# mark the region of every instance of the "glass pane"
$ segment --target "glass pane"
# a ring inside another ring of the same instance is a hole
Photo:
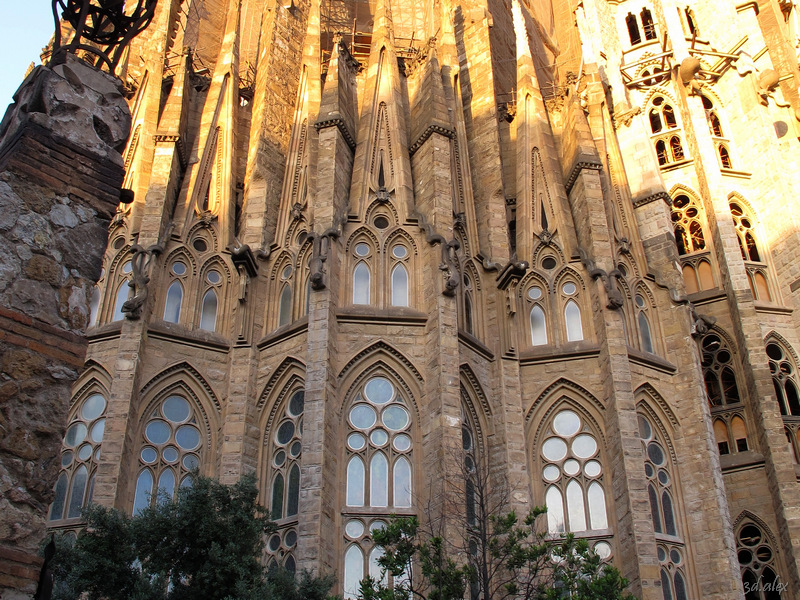
[[[603,488],[599,483],[593,482],[588,489],[588,499],[590,518],[591,529],[595,530],[608,528],[608,524],[605,499]]]
[[[81,411],[81,415],[85,420],[90,421],[100,416],[106,408],[106,402],[103,396],[98,394],[93,394],[84,401]]]
[[[188,402],[183,398],[179,396],[170,396],[163,404],[162,410],[166,418],[171,421],[177,423],[184,421],[190,416],[190,408]]]
[[[370,273],[369,269],[365,263],[361,262],[355,267],[353,274],[353,304],[370,304]]]
[[[384,573],[381,579],[381,573],[382,569],[378,562],[379,558],[383,557],[383,550],[379,547],[374,547],[370,553],[369,560],[369,575],[377,581],[380,580],[384,585],[388,585],[388,573]]]
[[[399,405],[392,405],[385,409],[383,413],[382,418],[384,425],[391,430],[396,431],[404,429],[409,423],[410,419],[407,411]]]
[[[351,545],[346,552],[345,556],[344,573],[344,595],[345,599],[354,599],[358,597],[360,582],[364,575],[364,558],[361,549],[356,545]]]
[[[168,426],[166,422],[159,420],[153,420],[147,426],[145,432],[145,437],[152,443],[157,444],[161,444],[165,443],[169,440],[171,433],[170,427]]]
[[[367,405],[361,404],[354,407],[350,412],[350,421],[353,426],[360,429],[367,429],[376,423],[377,417],[375,410]]]
[[[90,438],[93,442],[97,443],[101,443],[104,435],[105,423],[105,419],[101,419],[96,421],[92,427],[90,433]]]
[[[688,600],[685,582],[683,577],[680,571],[676,571],[674,576],[675,590],[675,596],[676,600]]]
[[[392,384],[387,379],[380,377],[375,377],[366,384],[364,392],[368,400],[377,404],[384,404],[388,402],[392,399],[394,388]]]
[[[198,429],[191,425],[183,425],[176,431],[176,442],[183,450],[194,450],[200,445],[200,433]]]
[[[637,317],[640,333],[642,346],[642,350],[651,353],[654,351],[651,335],[650,324],[644,312],[639,312]]]
[[[558,413],[554,420],[553,425],[554,431],[560,435],[567,437],[571,436],[578,432],[581,426],[581,423],[580,419],[576,413],[570,410],[565,410]]]
[[[87,433],[87,427],[82,423],[74,423],[68,430],[64,439],[64,444],[69,447],[75,447],[85,440]]]
[[[345,531],[346,535],[352,538],[359,538],[364,532],[364,525],[362,521],[356,520],[351,520],[346,523]]]
[[[68,481],[66,473],[61,473],[57,481],[55,488],[55,497],[51,509],[49,519],[51,520],[55,520],[63,518],[63,514],[68,486]]]
[[[351,433],[348,437],[348,445],[351,449],[356,451],[360,450],[365,447],[366,441],[364,436],[358,433]]]
[[[545,315],[542,309],[537,304],[531,309],[530,316],[530,321],[532,345],[535,346],[547,344],[547,336]]]
[[[364,506],[365,484],[365,471],[364,464],[359,457],[354,456],[349,461],[347,471],[347,490],[346,494],[347,500],[346,502],[348,506]]]
[[[564,511],[561,492],[558,488],[551,486],[546,493],[546,501],[548,525],[548,533],[552,534],[565,533],[564,515]]]
[[[218,306],[217,296],[214,290],[210,289],[206,293],[203,299],[202,306],[200,324],[200,329],[210,331],[215,331],[216,329],[217,312]]]
[[[565,318],[567,333],[567,341],[578,341],[583,340],[583,334],[580,309],[574,301],[571,300],[567,302],[565,309]]]
[[[561,438],[549,438],[544,443],[542,447],[542,452],[545,458],[551,461],[558,461],[564,458],[567,452],[567,445]]]
[[[168,290],[165,304],[164,317],[164,321],[175,323],[179,323],[183,293],[182,285],[178,281],[174,281],[170,286]]]
[[[302,414],[304,410],[304,391],[300,390],[293,395],[290,401],[289,406],[289,413],[294,416],[298,416]]]
[[[295,431],[295,426],[293,422],[289,420],[285,420],[279,427],[276,436],[276,440],[278,444],[284,445],[288,443],[293,438]]]
[[[401,434],[396,436],[393,442],[393,445],[396,450],[402,452],[408,450],[411,446],[411,441],[410,437],[404,434]]]
[[[294,464],[291,469],[289,474],[288,487],[287,507],[286,514],[288,516],[298,515],[300,483],[300,470],[297,464]]]
[[[153,479],[151,472],[147,469],[145,469],[138,475],[133,508],[133,514],[136,515],[148,506],[150,501],[150,497],[152,493]]]
[[[158,482],[158,501],[160,502],[164,501],[165,497],[170,500],[172,499],[174,493],[175,483],[175,475],[171,469],[165,469],[160,476]]]
[[[662,495],[662,507],[664,519],[665,531],[668,535],[677,535],[672,502],[670,495],[665,491]]]
[[[405,457],[401,457],[395,461],[394,470],[394,507],[411,507],[411,469],[409,461]]]
[[[94,286],[92,294],[90,301],[90,314],[89,325],[90,327],[96,325],[100,306],[101,294],[99,286]]]
[[[661,575],[662,593],[665,600],[673,600],[671,585],[669,575],[665,569],[661,569]]]
[[[591,435],[587,434],[582,434],[577,436],[572,443],[572,451],[578,458],[590,458],[596,453],[598,448],[597,443]]]
[[[584,500],[583,491],[579,483],[573,480],[568,484],[566,493],[569,518],[569,531],[574,532],[586,531],[586,521]]]
[[[292,291],[290,285],[285,285],[280,295],[279,318],[278,327],[291,323],[292,318]]]
[[[398,264],[392,271],[392,306],[409,306],[409,282],[408,273],[406,269],[402,264]]]
[[[282,474],[278,473],[273,483],[271,509],[271,519],[278,519],[282,518],[283,514],[284,479]]]
[[[384,507],[388,506],[388,462],[385,456],[380,453],[376,453],[372,458],[370,466],[370,505],[374,507]]]
[[[653,520],[654,530],[657,533],[662,533],[662,528],[659,508],[657,494],[653,486],[651,484],[648,488],[648,494],[650,503],[652,520]]]
[[[126,279],[120,286],[117,293],[112,321],[118,321],[124,319],[124,314],[122,310],[123,305],[128,298],[131,290]]]

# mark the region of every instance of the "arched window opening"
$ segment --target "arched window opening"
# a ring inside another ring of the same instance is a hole
[[[781,414],[785,416],[800,416],[800,398],[796,374],[796,368],[788,353],[782,346],[775,342],[769,342],[766,348],[769,361],[769,365],[777,398],[780,408]]]
[[[797,464],[800,459],[800,436],[800,430],[795,435],[788,427],[785,431],[787,439],[787,444],[788,450],[794,464]],[[56,490],[56,495],[58,498],[58,484]]]
[[[757,247],[752,218],[748,215],[737,202],[731,202],[729,206],[738,238],[739,244],[743,259],[747,261],[761,262],[760,255]]]
[[[363,262],[359,262],[356,266],[353,273],[353,304],[370,304],[370,271],[367,265]]]
[[[744,594],[747,600],[769,600],[780,599],[781,595],[776,584],[778,580],[774,552],[771,546],[770,540],[760,526],[750,521],[746,521],[740,526],[736,537],[738,558],[741,570],[742,581],[748,593]]]
[[[708,261],[702,260],[698,264],[698,276],[700,283],[700,289],[703,290],[714,289],[716,286],[714,282],[713,273],[710,265]]]
[[[666,165],[669,161],[669,156],[667,152],[666,144],[664,140],[657,140],[655,147],[659,166]]]
[[[682,268],[682,272],[687,294],[692,294],[698,292],[700,288],[699,288],[697,276],[695,269],[689,264],[685,264]],[[685,254],[685,247],[683,247],[683,252],[679,251],[682,249],[681,243],[682,241],[677,236],[677,232],[678,228],[676,226],[676,241],[678,244],[679,254]]]
[[[719,117],[718,117],[714,111],[708,114],[708,118],[712,134],[718,137],[723,137],[722,129]]]
[[[748,450],[747,434],[744,421],[741,417],[737,416],[731,420],[731,430],[733,435],[733,439],[736,446],[737,452],[744,452]]]
[[[642,40],[636,16],[629,12],[625,19],[626,24],[628,31],[631,45],[635,45],[640,44]]]
[[[140,473],[133,505],[133,515],[156,502],[160,496],[164,499],[173,499],[177,483],[180,487],[191,486],[191,473],[201,465],[202,445],[202,437],[197,412],[189,401],[181,395],[174,394],[169,396],[160,402],[149,412],[149,416],[143,428],[139,458]],[[158,481],[158,488],[153,492],[154,481]]]
[[[733,355],[721,336],[712,331],[702,338],[701,344],[702,362],[703,373],[709,402],[712,407],[739,403],[741,399],[734,370]]]
[[[118,321],[124,319],[124,314],[122,310],[124,304],[129,298],[132,292],[132,288],[129,285],[127,280],[124,280],[120,285],[117,292],[115,301],[114,312],[113,311],[112,321]]]
[[[670,129],[677,128],[677,122],[675,116],[674,110],[670,104],[664,103],[663,105],[662,112],[667,128]]]
[[[166,298],[164,313],[164,321],[175,323],[179,323],[183,296],[183,285],[178,281],[173,281],[171,285],[169,286]]]
[[[732,162],[729,153],[727,149],[724,145],[718,145],[718,152],[721,166],[725,169],[732,169]]]
[[[730,449],[728,437],[728,430],[725,423],[720,419],[714,420],[714,432],[719,454],[724,455],[730,454]]]
[[[93,288],[92,293],[90,300],[90,309],[89,328],[97,325],[98,316],[99,312],[101,297],[101,291],[99,285],[95,285]]]
[[[655,24],[652,17],[651,11],[647,8],[643,8],[640,14],[641,17],[644,34],[646,40],[653,40],[657,38]]]
[[[104,435],[106,418],[105,413],[107,405],[105,397],[98,393],[93,393],[82,401],[77,412],[73,415],[62,442],[61,463],[62,470],[56,483],[55,496],[49,515],[50,520],[79,518],[83,509],[91,499],[91,487],[96,471]]]
[[[679,161],[684,159],[684,154],[681,142],[679,136],[672,136],[670,139],[670,146],[672,157],[674,161]]]
[[[580,309],[575,301],[570,300],[566,302],[565,311],[564,310],[567,335],[567,341],[579,341],[584,339]]]
[[[530,312],[530,318],[531,338],[533,346],[546,345],[548,341],[545,314],[540,305],[537,304],[533,306]]]
[[[202,301],[200,324],[199,327],[201,330],[216,331],[218,302],[216,291],[210,288],[205,294]]]
[[[391,281],[392,285],[391,295],[392,299],[392,306],[398,306],[405,307],[409,306],[409,278],[407,270],[403,264],[397,264],[392,271]]]
[[[695,21],[693,12],[690,8],[686,7],[684,10],[684,14],[689,32],[689,36],[695,36],[699,35],[699,30]]]
[[[289,283],[285,283],[282,289],[279,302],[279,315],[278,326],[280,327],[288,324],[292,322],[292,289]]]
[[[695,200],[684,194],[680,194],[673,198],[671,216],[674,227],[677,248],[679,255],[685,255],[705,249],[706,245],[702,226],[700,220],[700,210]]]
[[[655,109],[651,109],[649,115],[649,119],[652,133],[659,133],[663,127],[660,113]]]
[[[346,413],[347,432],[345,441],[347,466],[345,476],[346,505],[343,509],[344,539],[349,546],[344,558],[344,586],[346,598],[355,598],[360,578],[372,568],[374,573],[377,557],[372,551],[371,531],[384,527],[391,513],[413,515],[413,452],[411,411],[402,391],[384,376],[373,376],[360,386]]]
[[[470,294],[465,294],[464,299],[464,309],[465,314],[464,319],[465,329],[467,333],[474,334],[473,315],[472,302]]]
[[[541,476],[546,487],[545,500],[548,511],[548,533],[553,534],[588,531],[604,531],[609,528],[604,488],[604,469],[596,436],[581,417],[573,410],[565,409],[558,412],[546,430],[544,441],[539,450],[539,460],[542,465]]]
[[[654,352],[649,322],[644,312],[639,312],[637,319],[640,333],[640,337],[642,346],[642,350],[652,353]]]
[[[769,302],[771,301],[771,297],[766,279],[762,272],[758,271],[751,274],[755,285],[750,288],[754,287],[756,299]]]

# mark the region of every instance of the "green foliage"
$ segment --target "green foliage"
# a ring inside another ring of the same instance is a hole
[[[282,569],[266,571],[261,562],[265,534],[274,530],[274,526],[257,502],[257,489],[254,477],[249,475],[230,487],[208,478],[195,477],[192,487],[180,487],[176,501],[164,499],[131,518],[113,509],[90,505],[84,513],[88,526],[73,545],[63,538],[58,541],[53,567],[56,581],[53,600],[75,600],[83,594],[90,600],[181,600],[202,598],[208,600],[324,600],[333,582],[331,577],[315,577],[303,572],[298,578]]]
[[[470,582],[479,582],[481,568],[485,568],[494,584],[490,587],[481,585],[480,599],[485,600],[636,600],[624,590],[628,583],[613,566],[604,563],[583,538],[576,540],[572,533],[558,539],[549,538],[535,523],[547,510],[538,506],[521,522],[514,512],[491,516],[482,544],[473,543],[469,564],[459,563],[454,557],[464,555],[463,551],[450,550],[441,536],[422,536],[416,517],[391,517],[386,529],[374,531],[373,540],[385,553],[378,561],[385,573],[397,577],[403,575],[408,564],[415,564],[421,579],[403,578],[392,587],[369,576],[361,582],[359,599],[367,600],[462,600]],[[482,563],[476,556],[482,548],[486,550],[486,560]]]

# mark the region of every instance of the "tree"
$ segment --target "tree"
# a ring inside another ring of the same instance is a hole
[[[254,477],[248,475],[229,487],[209,478],[195,477],[192,486],[180,488],[175,501],[165,498],[131,518],[115,510],[93,505],[85,510],[87,528],[71,546],[63,537],[59,542],[53,569],[56,581],[53,600],[75,600],[84,592],[90,600],[177,600],[200,598],[211,600],[324,600],[333,582],[332,577],[313,577],[305,572],[298,578],[282,570],[267,571],[261,563],[265,535],[276,528],[257,503],[257,490]]]

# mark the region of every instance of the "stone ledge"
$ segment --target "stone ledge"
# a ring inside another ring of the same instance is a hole
[[[278,344],[286,340],[306,332],[308,328],[308,316],[306,315],[294,322],[283,326],[261,339],[256,345],[258,350],[263,350]]]
[[[463,344],[481,356],[488,360],[493,361],[495,357],[494,353],[475,336],[459,328],[458,335],[459,342]]]
[[[337,322],[342,323],[369,323],[391,325],[404,325],[418,327],[424,326],[427,322],[427,314],[413,309],[396,307],[389,309],[382,309],[365,306],[358,306],[339,309],[336,313]]]
[[[668,374],[673,374],[677,372],[677,367],[663,358],[655,354],[638,350],[629,346],[627,350],[629,359],[632,363],[659,371]]]
[[[577,342],[569,342],[559,346],[545,346],[538,348],[529,348],[519,352],[519,362],[521,366],[525,366],[551,362],[558,362],[576,360],[595,357],[600,354],[600,348],[595,343],[584,341]]]
[[[154,321],[148,325],[147,333],[151,339],[167,341],[168,342],[176,342],[187,346],[218,351],[229,351],[230,345],[224,337],[214,333],[201,330],[191,330],[181,325],[162,321]]]

